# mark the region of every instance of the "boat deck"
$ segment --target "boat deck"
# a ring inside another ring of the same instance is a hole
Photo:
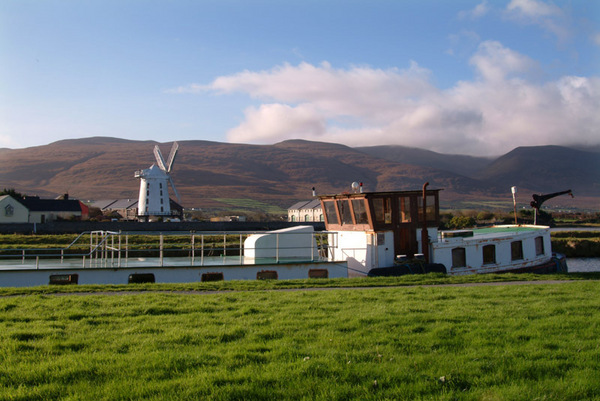
[[[465,241],[496,240],[503,238],[508,238],[530,232],[543,232],[549,230],[549,227],[545,226],[539,226],[523,225],[521,226],[508,225],[504,226],[498,226],[470,229],[464,230],[444,231],[438,232],[442,242],[445,241],[459,238]]]

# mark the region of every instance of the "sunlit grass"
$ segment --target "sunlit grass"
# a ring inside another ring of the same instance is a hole
[[[231,400],[274,399],[406,399],[467,400],[596,399],[600,397],[599,369],[600,281],[575,281],[562,284],[539,284],[466,287],[410,287],[282,291],[247,291],[207,294],[150,293],[138,292],[116,295],[34,295],[0,298],[0,399],[25,400],[74,399],[78,400],[197,399]]]

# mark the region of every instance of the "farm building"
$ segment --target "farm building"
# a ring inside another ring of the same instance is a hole
[[[316,199],[311,200],[303,201],[296,203],[289,208],[288,209],[288,222],[313,222],[324,221],[323,212],[321,206],[320,200]]]

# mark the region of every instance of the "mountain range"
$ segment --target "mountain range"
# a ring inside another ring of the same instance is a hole
[[[519,147],[504,155],[494,158],[441,154],[422,149],[394,146],[352,147],[332,143],[290,140],[271,145],[235,144],[195,140],[181,141],[172,176],[184,207],[212,208],[225,207],[234,199],[251,199],[261,205],[274,205],[285,208],[299,200],[310,199],[312,186],[321,194],[349,191],[352,181],[363,182],[365,191],[418,190],[427,181],[430,188],[442,188],[442,204],[464,201],[474,202],[496,200],[511,202],[510,186],[517,186],[520,202],[528,204],[533,193],[543,194],[573,189],[576,201],[566,197],[557,202],[567,206],[597,208],[600,191],[600,151],[596,148],[587,150],[558,146]],[[139,183],[133,173],[154,163],[153,147],[158,144],[166,155],[172,144],[149,141],[136,141],[105,137],[94,137],[58,141],[48,145],[19,149],[0,149],[0,188],[12,188],[21,193],[51,197],[65,193],[82,200],[121,198],[137,199]]]

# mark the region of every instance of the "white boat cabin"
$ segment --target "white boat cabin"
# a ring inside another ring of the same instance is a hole
[[[426,240],[437,237],[437,228],[439,224],[439,189],[426,190],[424,198],[422,191],[367,192],[320,196],[325,218],[326,229],[337,234],[329,236],[333,260],[348,260],[349,276],[366,274],[373,268],[393,266],[397,256],[404,255],[411,257],[423,253],[422,232],[425,227]]]

